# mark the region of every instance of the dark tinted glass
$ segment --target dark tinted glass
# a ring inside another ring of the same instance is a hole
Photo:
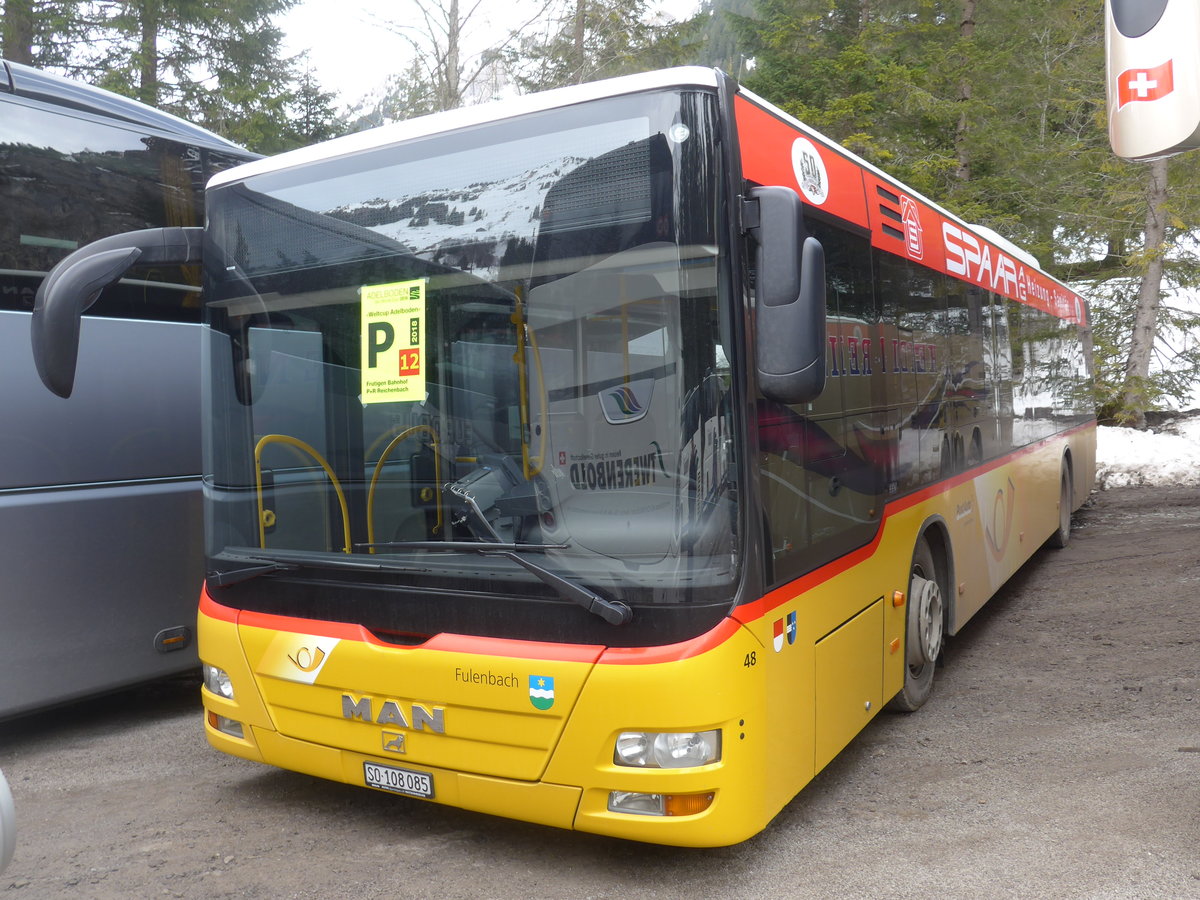
[[[0,219],[0,309],[31,311],[38,285],[47,271],[77,247],[110,234],[161,226],[197,226],[203,224],[203,184],[213,172],[239,161],[230,155],[185,144],[115,123],[44,107],[17,98],[0,98],[0,113],[4,125],[0,143],[0,207],[6,211]],[[134,268],[120,284],[106,291],[89,315],[169,321],[200,321],[197,268]]]

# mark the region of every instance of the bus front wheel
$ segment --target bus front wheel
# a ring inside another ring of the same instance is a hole
[[[905,650],[905,675],[903,687],[890,703],[892,709],[907,712],[914,711],[923,705],[931,693],[937,660],[941,652],[944,636],[945,606],[941,577],[928,542],[923,535],[915,547],[911,566],[907,604]]]

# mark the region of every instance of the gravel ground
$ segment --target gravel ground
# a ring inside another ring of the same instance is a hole
[[[201,733],[196,682],[175,680],[0,725],[0,765],[10,780],[20,824],[16,857],[0,880],[3,899],[67,898],[683,897],[996,898],[1200,898],[1200,487],[1148,487],[1104,491],[1077,515],[1070,549],[1041,551],[950,645],[932,700],[916,715],[881,715],[757,837],[737,847],[700,851],[646,846],[502,820],[321,781],[226,757],[208,748]]]

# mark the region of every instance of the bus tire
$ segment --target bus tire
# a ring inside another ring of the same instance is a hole
[[[911,713],[921,707],[931,694],[937,661],[942,649],[945,631],[945,594],[942,583],[943,577],[936,565],[928,540],[922,535],[915,546],[911,565],[906,615],[905,656],[905,675],[902,690],[889,702],[889,709]]]
[[[1064,459],[1060,479],[1059,522],[1058,526],[1047,542],[1052,548],[1063,549],[1069,545],[1071,526],[1071,516],[1073,505],[1073,487],[1070,466]]]

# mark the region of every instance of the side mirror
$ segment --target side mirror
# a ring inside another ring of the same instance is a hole
[[[203,229],[196,227],[169,227],[130,232],[101,239],[76,250],[57,264],[45,278],[37,291],[31,324],[31,337],[34,360],[41,380],[53,393],[65,398],[71,396],[76,371],[81,317],[96,301],[104,288],[116,282],[134,265],[181,265],[198,263],[201,258]]]
[[[826,310],[824,250],[818,239],[805,236],[799,195],[787,187],[758,187],[751,190],[751,199],[758,203],[758,224],[750,228],[757,242],[755,335],[757,372],[760,388],[767,398],[789,405],[810,402],[822,393],[825,381]]]

